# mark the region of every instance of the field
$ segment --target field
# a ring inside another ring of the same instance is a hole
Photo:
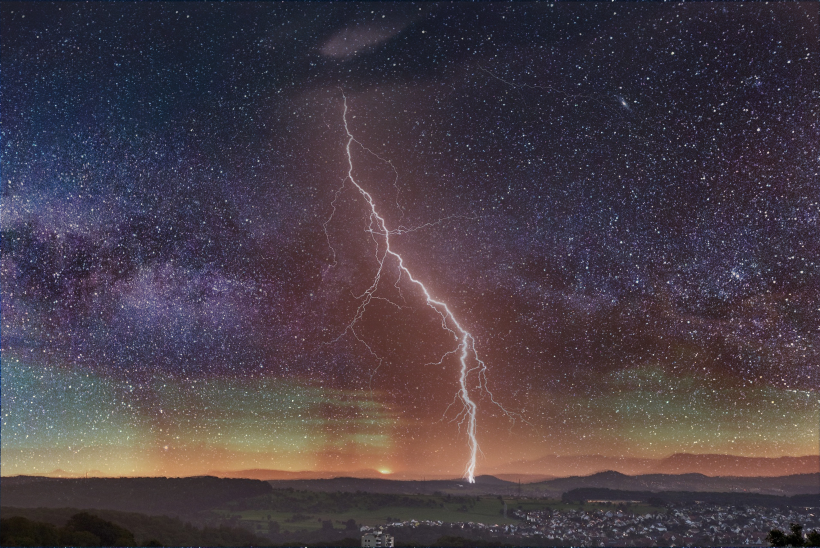
[[[579,504],[566,504],[554,499],[505,498],[508,510],[506,520],[503,515],[503,501],[497,496],[403,495],[362,493],[330,493],[284,490],[277,490],[270,494],[234,502],[213,510],[215,517],[249,528],[263,534],[269,531],[311,531],[332,526],[336,529],[353,528],[352,520],[357,525],[382,525],[389,521],[410,521],[475,522],[503,525],[520,523],[511,516],[516,508],[528,511],[552,509],[557,510],[580,509]],[[632,513],[657,512],[658,508],[646,505],[636,505],[629,508]],[[582,508],[588,511],[600,509],[613,510],[611,505],[586,503]]]

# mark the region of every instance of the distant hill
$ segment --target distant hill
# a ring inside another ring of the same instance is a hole
[[[518,484],[491,476],[477,476],[476,483],[472,484],[463,479],[455,480],[432,480],[422,481],[378,479],[343,477],[339,478],[310,480],[275,480],[267,482],[275,489],[290,488],[298,490],[325,492],[355,492],[359,491],[373,493],[396,494],[432,494],[436,492],[455,494],[506,494],[511,492]]]
[[[655,492],[651,491],[643,491],[621,490],[588,487],[575,489],[567,492],[562,497],[564,501],[615,500],[624,500],[639,501],[659,504],[704,502],[710,504],[739,506],[743,505],[768,507],[801,506],[820,507],[820,495],[799,495],[791,497],[753,493],[739,492],[726,493],[722,492],[668,491]]]
[[[607,471],[585,476],[576,476],[529,484],[528,489],[549,493],[553,495],[584,487],[589,487],[628,490],[643,490],[656,492],[665,491],[731,492],[743,492],[782,496],[820,493],[820,473],[773,477],[712,477],[701,474],[650,474],[631,476],[612,471]]]
[[[712,454],[697,454],[678,453],[662,459],[615,457],[597,455],[563,456],[549,455],[533,460],[522,460],[489,470],[493,476],[507,481],[529,483],[564,477],[586,476],[605,471],[614,471],[630,475],[663,474],[701,474],[709,476],[756,477],[772,477],[816,473],[820,472],[820,456],[762,458]],[[415,475],[398,473],[387,476],[377,470],[367,469],[344,471],[289,471],[270,469],[247,469],[228,471],[211,471],[210,475],[226,478],[246,478],[266,481],[275,480],[313,480],[346,477],[409,481]],[[427,480],[449,480],[448,476],[437,476],[427,474]],[[56,470],[51,476],[61,476]]]
[[[536,459],[515,461],[507,465],[491,470],[495,474],[510,474],[514,473],[531,474],[548,474],[558,477],[581,476],[609,470],[615,470],[625,474],[638,474],[651,472],[653,467],[659,461],[652,459],[628,458],[597,455],[564,456],[552,455],[547,455]]]
[[[494,477],[510,482],[520,482],[525,484],[530,483],[541,482],[549,480],[556,479],[556,476],[547,474],[515,474],[511,473],[507,474],[501,473],[499,474],[493,474]]]
[[[264,481],[275,480],[325,479],[337,477],[338,473],[323,471],[286,471],[271,469],[244,469],[246,470],[224,471],[216,470],[208,472],[211,475],[222,478],[244,478]]]
[[[40,476],[24,476],[4,476],[0,482],[0,487],[3,487],[23,485],[31,483],[54,481],[59,481],[60,478],[56,478]]]
[[[223,479],[205,476],[185,478],[108,478],[66,479],[19,477],[3,478],[0,484],[0,495],[3,505],[24,508],[57,508],[62,507],[106,509],[151,514],[174,515],[185,515],[212,508],[233,500],[261,495],[271,492],[271,486],[265,482],[247,479]]]
[[[419,479],[417,474],[400,472],[387,474],[371,469],[363,469],[352,471],[289,471],[273,469],[246,469],[242,470],[212,470],[208,475],[225,478],[246,478],[266,481],[275,480],[299,480],[328,479],[344,477],[381,479],[397,481],[414,481]],[[551,475],[539,474],[534,475],[516,474],[509,474],[511,481],[518,481],[519,477],[523,481],[541,481],[555,477]],[[435,474],[427,474],[425,479],[436,480],[447,480],[454,479],[453,475]]]
[[[247,470],[227,471],[212,471],[210,475],[223,478],[242,478],[255,479],[264,481],[277,480],[318,479],[329,479],[339,477],[374,478],[386,479],[384,474],[372,469],[364,469],[351,472],[309,471],[287,471],[271,469],[245,469]]]
[[[603,471],[612,470],[631,475],[650,474],[681,474],[696,473],[711,476],[734,476],[738,477],[765,476],[769,477],[816,473],[820,472],[820,456],[816,455],[793,457],[763,458],[712,454],[690,454],[680,453],[661,459],[612,457],[597,455],[562,456],[548,455],[537,459],[517,461],[493,470],[496,476],[500,473],[548,474],[560,477],[588,475]]]
[[[90,470],[86,472],[80,473],[71,472],[58,468],[49,473],[45,474],[47,477],[60,478],[74,478],[97,477],[110,477],[110,476],[97,469]]]
[[[229,502],[270,493],[274,489],[293,489],[298,491],[398,494],[502,495],[507,496],[518,495],[557,498],[572,490],[587,488],[653,492],[678,491],[708,493],[742,493],[779,496],[814,495],[820,494],[820,473],[773,477],[711,477],[701,474],[651,474],[632,476],[613,471],[606,471],[591,475],[560,478],[528,484],[509,481],[491,476],[478,476],[474,485],[462,480],[405,481],[376,478],[349,478],[277,480],[266,481],[208,477],[176,478],[108,478],[68,479],[23,476],[3,478],[0,484],[0,496],[4,505],[22,508],[92,508],[175,516],[190,515],[221,506]]]
[[[699,473],[712,476],[784,476],[800,474],[820,473],[820,455],[796,457],[760,458],[713,454],[694,455],[690,454],[675,454],[660,461],[652,472],[672,474]]]
[[[629,490],[654,491],[741,492],[783,496],[820,493],[820,474],[805,474],[777,477],[711,477],[700,474],[651,474],[631,476],[612,471],[607,471],[585,476],[574,476],[524,484],[489,476],[478,476],[474,485],[461,480],[401,481],[382,479],[352,478],[340,478],[309,480],[281,480],[269,482],[274,489],[292,488],[298,490],[329,492],[333,491],[402,494],[432,494],[436,492],[455,494],[469,494],[516,495],[520,490],[523,495],[558,498],[567,491],[584,487]]]

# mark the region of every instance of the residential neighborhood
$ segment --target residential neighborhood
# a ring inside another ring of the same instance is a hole
[[[757,507],[739,507],[719,506],[700,503],[671,506],[664,512],[645,514],[632,514],[628,509],[615,507],[611,510],[513,511],[512,515],[521,520],[520,525],[503,525],[471,522],[449,523],[440,521],[414,520],[392,522],[383,527],[360,527],[363,534],[384,529],[396,537],[396,542],[401,542],[404,530],[418,528],[459,528],[470,538],[492,539],[504,537],[522,540],[531,539],[533,544],[544,545],[627,546],[680,546],[703,545],[768,546],[766,535],[773,529],[788,531],[791,523],[803,524],[805,533],[820,528],[820,512],[815,508],[796,509],[792,508],[776,509]]]

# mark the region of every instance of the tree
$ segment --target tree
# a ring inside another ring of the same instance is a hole
[[[807,534],[806,542],[806,546],[810,546],[815,547],[820,546],[820,533],[816,529]]]
[[[59,535],[57,529],[52,525],[47,523],[31,521],[23,517],[13,517],[0,520],[0,545],[5,546],[51,546],[59,544]]]
[[[61,542],[70,545],[94,545],[117,546],[135,546],[136,544],[133,533],[113,523],[86,512],[81,512],[71,517],[61,531]]]
[[[820,540],[820,535],[815,530],[810,534],[809,543],[805,542],[802,532],[803,526],[799,524],[793,523],[790,524],[791,534],[787,535],[782,531],[777,529],[772,529],[765,539],[773,546],[777,547],[794,546],[792,547],[810,546],[814,545],[812,540]],[[817,538],[811,539],[814,534],[817,534]]]
[[[62,528],[60,535],[60,544],[69,546],[84,547],[92,547],[103,546],[101,539],[96,535],[88,531],[69,531]]]
[[[776,547],[783,547],[787,546],[786,537],[785,533],[783,531],[776,529],[772,529],[768,534],[765,541],[769,542],[771,546]]]

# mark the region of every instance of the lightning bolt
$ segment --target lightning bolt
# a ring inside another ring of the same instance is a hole
[[[336,212],[336,202],[348,183],[353,187],[364,200],[369,210],[367,230],[375,245],[375,254],[378,265],[377,271],[370,286],[360,295],[356,296],[360,303],[350,323],[334,342],[337,342],[347,334],[351,334],[379,362],[370,379],[383,363],[383,358],[356,332],[356,325],[362,318],[373,299],[386,300],[399,308],[403,308],[391,301],[375,295],[385,271],[392,266],[398,270],[398,276],[393,285],[401,293],[399,284],[404,277],[421,290],[426,300],[426,304],[440,316],[442,328],[453,337],[456,347],[443,355],[437,364],[441,365],[448,356],[458,354],[460,363],[458,388],[453,401],[445,411],[445,416],[452,405],[461,402],[461,410],[453,420],[466,429],[469,457],[464,473],[464,479],[474,484],[477,460],[480,450],[476,434],[478,406],[471,395],[468,380],[471,374],[475,374],[478,383],[475,388],[487,394],[492,402],[496,405],[514,422],[516,414],[509,412],[497,402],[487,387],[487,366],[478,356],[473,336],[458,321],[446,303],[433,297],[424,284],[413,276],[405,264],[402,256],[391,247],[390,237],[438,224],[443,220],[411,228],[402,226],[393,230],[388,229],[386,221],[377,211],[375,200],[355,179],[351,148],[354,144],[393,167],[394,173],[398,175],[392,163],[379,157],[355,138],[349,129],[347,117],[348,111],[347,98],[342,91],[344,102],[343,123],[347,138],[345,147],[348,163],[348,172],[341,185],[336,191],[332,203],[332,212],[324,224],[325,234],[336,264],[336,254],[331,243],[327,228]]]

